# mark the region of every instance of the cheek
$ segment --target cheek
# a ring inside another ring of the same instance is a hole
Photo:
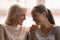
[[[37,18],[33,18],[33,21],[37,22],[38,21]]]
[[[32,16],[34,22],[36,19],[36,17],[34,16]]]
[[[23,20],[21,19],[23,18],[19,18],[19,21]]]
[[[23,21],[24,19],[24,17],[22,15],[19,19],[19,21]]]

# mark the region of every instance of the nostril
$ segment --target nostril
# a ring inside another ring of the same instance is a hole
[[[24,20],[26,20],[26,17],[24,17]]]

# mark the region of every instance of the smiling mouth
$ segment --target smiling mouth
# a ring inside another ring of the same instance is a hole
[[[22,24],[24,20],[22,20],[21,22]]]

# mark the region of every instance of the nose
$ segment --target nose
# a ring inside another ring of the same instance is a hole
[[[37,18],[33,18],[34,21],[38,21],[40,19]]]
[[[23,19],[26,20],[26,19],[25,15]]]
[[[36,18],[33,18],[34,21],[36,21]]]

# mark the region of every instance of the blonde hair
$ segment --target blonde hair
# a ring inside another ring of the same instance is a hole
[[[22,8],[17,5],[14,5],[10,7],[8,17],[7,15],[7,19],[5,23],[7,24],[11,24],[14,17],[18,14],[22,13]]]

